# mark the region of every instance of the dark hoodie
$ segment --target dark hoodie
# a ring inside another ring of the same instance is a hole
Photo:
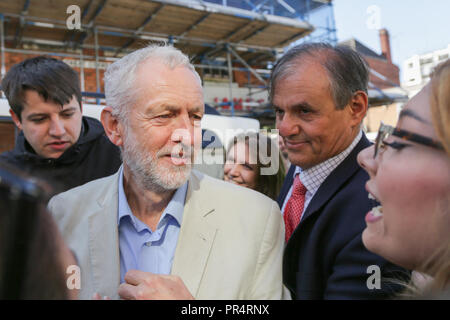
[[[59,158],[55,159],[43,158],[36,154],[25,138],[22,131],[18,135],[16,140],[15,147],[12,151],[5,152],[0,155],[0,161],[5,161],[15,166],[32,175],[45,180],[53,187],[55,194],[59,193],[83,184],[87,182],[113,174],[117,171],[121,163],[120,149],[110,142],[106,136],[103,127],[99,121],[93,118],[83,116],[81,133],[77,143],[72,146],[63,153]]]

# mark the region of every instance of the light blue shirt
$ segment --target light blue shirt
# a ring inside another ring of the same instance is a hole
[[[124,282],[124,277],[127,271],[133,269],[160,274],[170,274],[171,269],[179,234],[183,214],[188,182],[178,188],[163,213],[154,232],[145,224],[133,215],[128,203],[123,187],[123,169],[121,166],[119,176],[118,199],[118,225],[119,235],[120,265],[121,283]]]

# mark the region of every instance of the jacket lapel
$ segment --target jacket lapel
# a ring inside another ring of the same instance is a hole
[[[217,230],[215,226],[209,225],[208,220],[209,216],[213,215],[215,210],[208,197],[208,193],[200,190],[200,186],[202,177],[193,171],[189,180],[188,188],[183,215],[182,223],[179,236],[172,267],[171,274],[180,276],[192,295],[196,298],[202,278]]]
[[[302,217],[301,221],[286,244],[283,259],[283,274],[284,282],[294,294],[293,298],[295,298],[295,287],[291,287],[296,283],[296,275],[298,263],[298,255],[302,245],[301,241],[297,240],[301,232],[302,227],[309,218],[320,213],[320,209],[341,189],[342,185],[346,183],[360,168],[356,159],[359,152],[370,145],[370,143],[364,134],[359,142],[343,162],[333,171],[331,173],[321,185],[308,206]]]
[[[296,167],[295,165],[291,165],[286,175],[279,195],[277,199],[277,202],[280,208],[281,210],[283,206],[283,204],[288,193],[293,182],[293,175]]]
[[[120,283],[120,274],[119,243],[117,222],[118,200],[118,174],[115,174],[111,179],[110,183],[103,194],[98,199],[99,209],[89,216],[89,246],[94,284],[94,291],[102,295],[106,295],[113,299],[118,299],[118,287]]]
[[[361,140],[344,160],[325,180],[321,185],[314,196],[304,213],[299,226],[300,227],[303,222],[316,212],[318,212],[321,207],[340,190],[341,186],[357,172],[360,168],[357,162],[357,156],[360,151],[371,145],[363,133]]]

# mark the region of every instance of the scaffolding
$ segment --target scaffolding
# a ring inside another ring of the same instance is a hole
[[[220,101],[217,106],[224,107],[224,111],[234,115],[237,102],[233,95],[235,77],[245,72],[247,83],[240,84],[248,89],[249,95],[266,90],[271,66],[290,44],[298,40],[315,38],[320,31],[320,40],[335,43],[336,37],[333,17],[323,22],[328,26],[324,29],[311,23],[317,13],[327,9],[332,11],[332,0],[212,0],[208,1],[154,0],[55,0],[0,0],[0,22],[1,76],[5,75],[5,53],[34,55],[43,54],[59,57],[79,70],[83,96],[94,99],[98,105],[103,97],[100,70],[124,55],[146,45],[150,42],[163,42],[171,44],[188,54],[202,77],[221,78],[228,82],[228,98],[226,102]],[[78,29],[69,29],[67,22],[69,15],[67,10],[72,4],[79,8],[80,24]],[[85,71],[90,62],[95,66],[95,90],[86,90]],[[265,106],[264,100],[250,103],[251,108],[243,111],[249,114],[257,107]]]
[[[301,38],[297,43],[304,41],[327,42],[336,45],[337,41],[336,29],[334,15],[333,5],[331,0],[242,0],[204,0],[204,2],[209,2],[243,9],[264,14],[268,14],[306,21],[315,27],[312,33]]]

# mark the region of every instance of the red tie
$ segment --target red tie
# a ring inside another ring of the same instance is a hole
[[[288,201],[286,205],[284,213],[285,231],[285,238],[286,242],[287,242],[300,221],[304,207],[305,199],[305,195],[307,190],[305,186],[301,182],[298,173],[294,179],[293,190],[291,196]]]

